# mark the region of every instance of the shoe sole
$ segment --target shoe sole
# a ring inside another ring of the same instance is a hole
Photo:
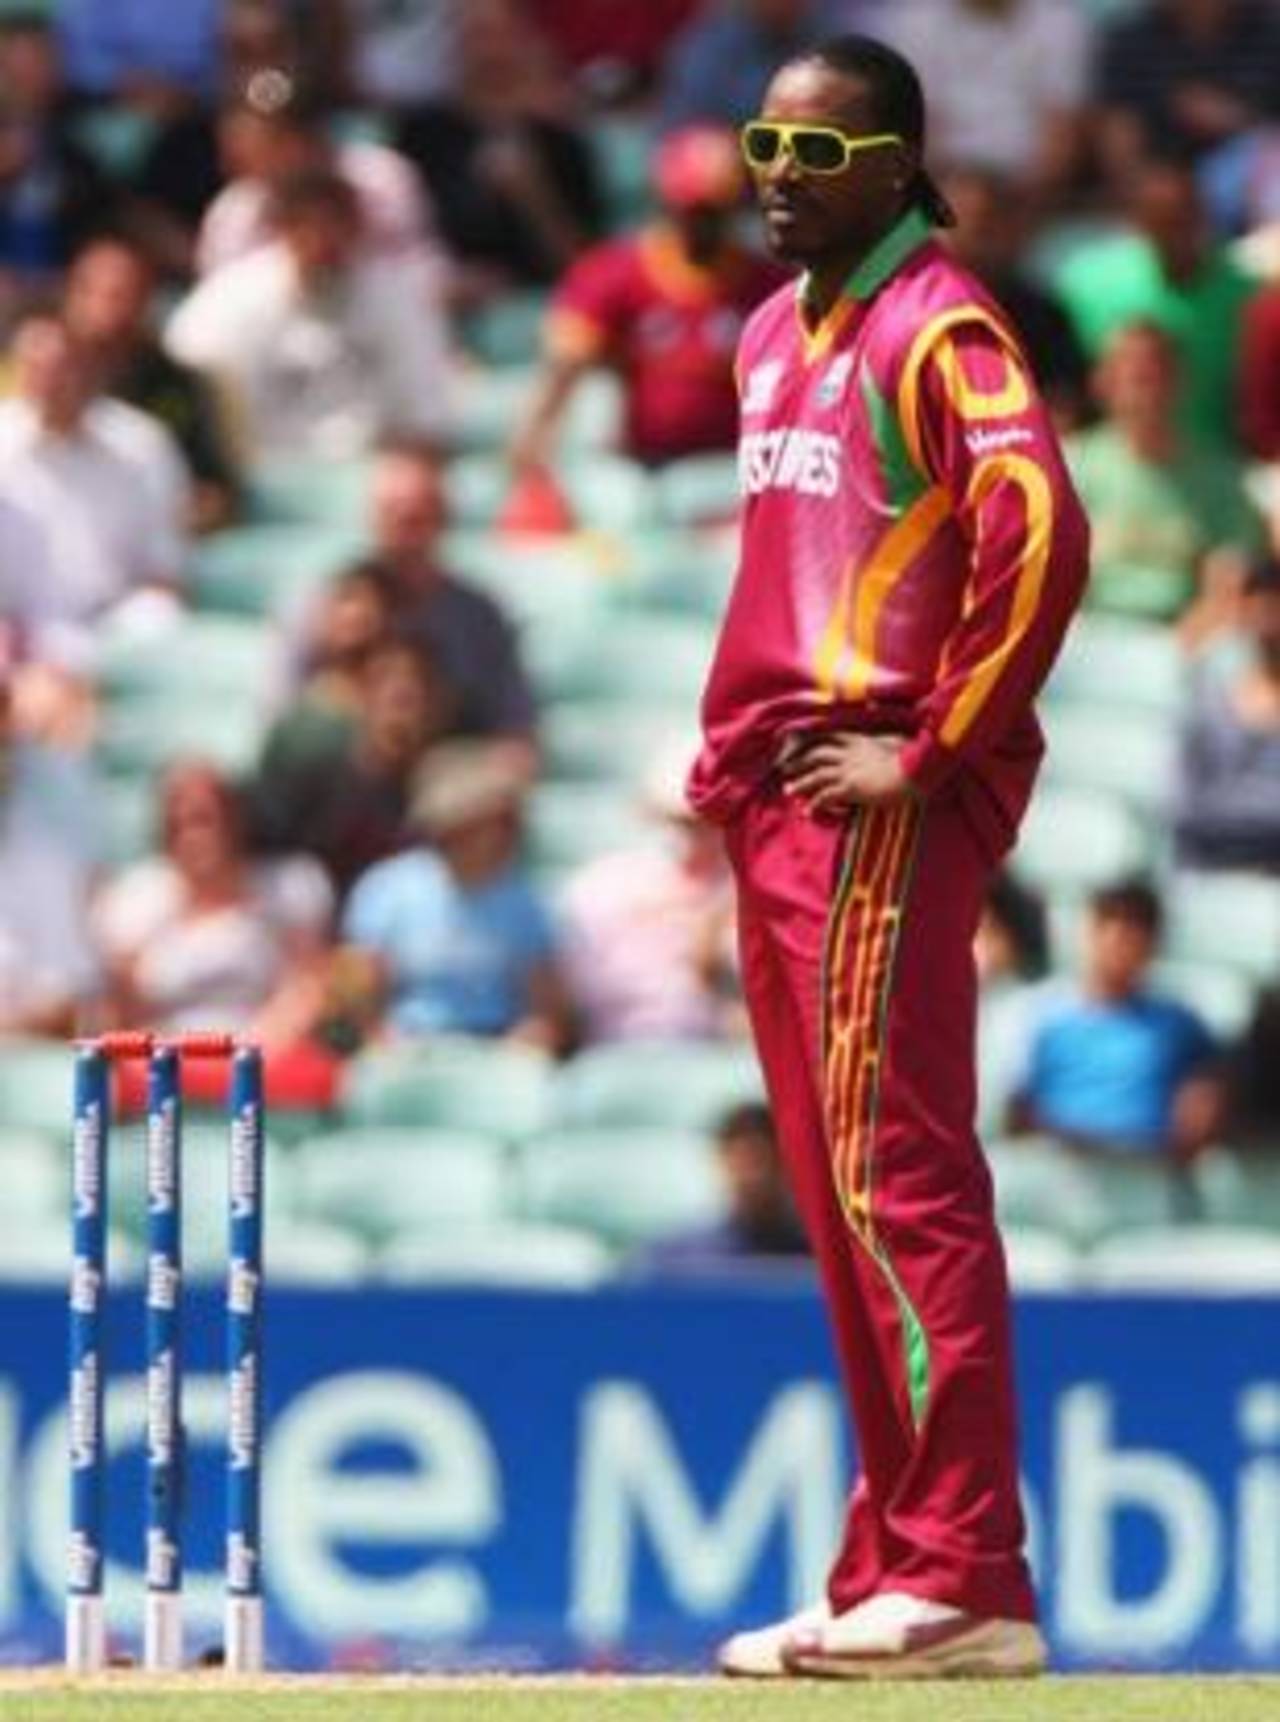
[[[951,1679],[1004,1679],[1033,1678],[1045,1673],[1046,1659],[1042,1641],[1033,1629],[1013,1634],[1006,1623],[987,1622],[947,1642],[916,1653],[876,1655],[836,1654],[786,1648],[781,1655],[789,1674],[811,1678],[873,1681]]]

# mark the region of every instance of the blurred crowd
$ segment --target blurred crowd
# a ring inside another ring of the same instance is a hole
[[[959,218],[948,238],[1018,328],[1060,425],[1093,528],[1094,564],[1061,760],[1076,758],[1062,835],[999,883],[975,947],[984,989],[981,1118],[988,1132],[1184,1166],[1216,1143],[1280,1146],[1280,13],[1264,0],[197,0],[3,0],[0,34],[0,1029],[13,1045],[115,1026],[235,1028],[268,1048],[276,1106],[338,1107],[351,1061],[390,1046],[465,1037],[524,1043],[561,1062],[601,1044],[745,1043],[729,884],[717,834],[690,822],[680,796],[700,669],[733,566],[734,346],[745,315],[783,279],[760,253],[733,128],[755,112],[771,70],[814,37],[850,27],[890,37],[920,68],[930,104],[932,161]],[[768,1197],[761,1247],[789,1253],[795,1240],[767,1171],[726,1150],[727,1177]],[[1159,662],[1168,697],[1142,701],[1138,665]],[[746,1111],[724,1127],[758,1141],[768,1122]],[[717,1232],[688,1239],[689,1254],[739,1247]],[[1158,767],[1119,770],[1125,738]],[[1092,844],[1103,814],[1132,841]],[[1090,681],[1089,639],[1112,654]]]

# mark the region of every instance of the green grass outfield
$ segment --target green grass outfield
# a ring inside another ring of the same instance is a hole
[[[838,1722],[1181,1722],[1276,1722],[1280,1715],[1280,1680],[1244,1679],[1051,1678],[1037,1683],[932,1683],[898,1687],[798,1682],[767,1686],[710,1681],[580,1679],[568,1680],[267,1680],[215,1691],[216,1677],[156,1685],[134,1676],[76,1688],[51,1676],[7,1678],[0,1672],[0,1722],[234,1722]]]

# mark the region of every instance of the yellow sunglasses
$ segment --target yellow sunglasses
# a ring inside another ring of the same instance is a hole
[[[803,123],[795,124],[754,120],[742,128],[740,139],[744,159],[754,171],[772,167],[785,152],[803,172],[820,175],[838,174],[846,169],[855,155],[869,149],[904,142],[899,134],[892,133],[852,136],[835,127]]]

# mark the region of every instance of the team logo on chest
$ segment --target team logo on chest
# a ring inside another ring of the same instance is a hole
[[[759,414],[768,410],[772,404],[781,378],[783,367],[781,361],[773,360],[756,366],[748,374],[742,400],[741,411],[743,415]]]
[[[815,389],[814,404],[818,409],[827,409],[835,405],[842,397],[847,387],[853,366],[853,354],[845,353],[837,357],[828,368]]]

